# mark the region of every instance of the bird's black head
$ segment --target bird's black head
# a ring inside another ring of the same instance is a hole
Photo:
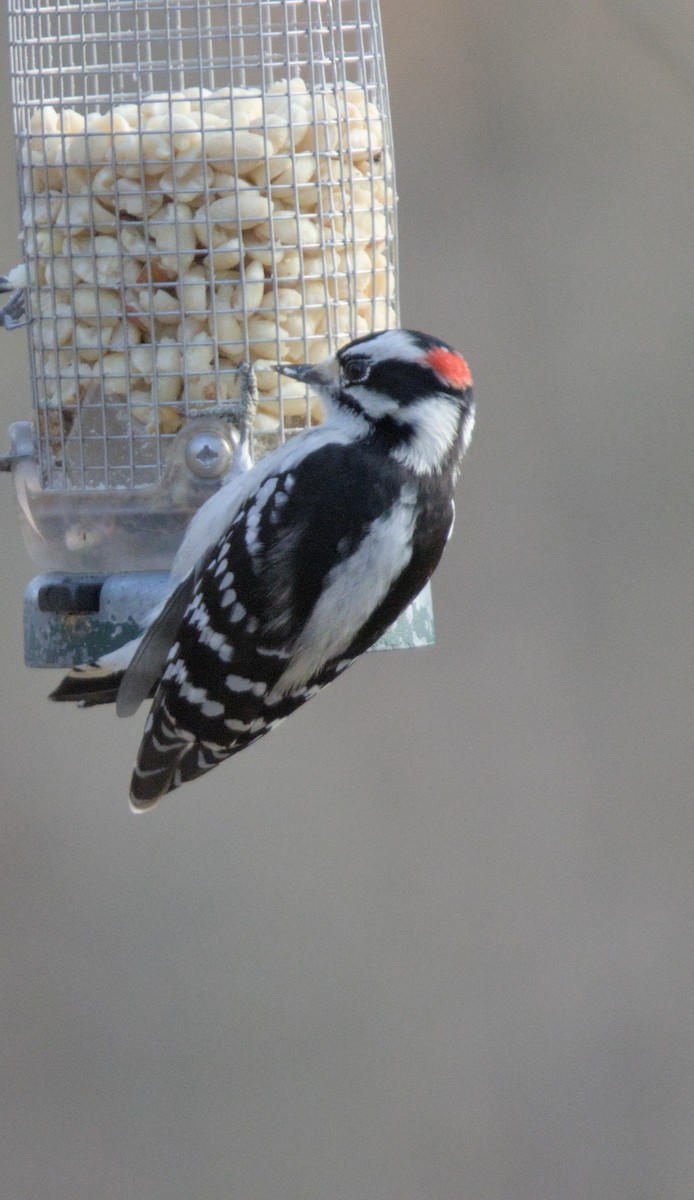
[[[392,453],[418,474],[435,473],[456,466],[469,441],[474,421],[471,373],[464,358],[449,345],[437,338],[416,331],[397,329],[366,335],[346,345],[334,356],[317,365],[283,366],[279,369],[291,377],[304,381],[316,390],[324,401],[329,417],[351,414],[366,423],[371,434],[386,441]]]

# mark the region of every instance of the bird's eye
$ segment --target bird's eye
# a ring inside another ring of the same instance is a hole
[[[341,371],[343,379],[346,383],[353,384],[365,381],[367,379],[371,365],[369,360],[363,356],[344,358],[341,364]]]

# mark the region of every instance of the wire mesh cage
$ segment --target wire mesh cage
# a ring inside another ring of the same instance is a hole
[[[277,361],[319,361],[351,337],[397,323],[395,268],[395,198],[387,94],[376,0],[9,0],[11,80],[18,143],[24,265],[16,281],[26,285],[38,457],[36,486],[27,488],[32,518],[43,537],[32,549],[44,566],[128,569],[162,564],[175,547],[179,529],[210,484],[210,472],[181,448],[181,430],[239,397],[241,363],[254,363],[259,392],[254,443],[258,454],[321,416],[305,387],[276,373]]]
[[[302,384],[276,372],[277,362],[318,362],[358,335],[398,325],[395,188],[391,133],[378,0],[8,0],[11,85],[16,135],[23,263],[4,281],[25,297],[35,422],[15,426],[10,456],[30,555],[44,572],[70,572],[33,581],[25,599],[25,650],[33,665],[65,665],[113,646],[113,633],[135,622],[146,587],[143,573],[167,571],[192,513],[223,481],[238,445],[237,425],[250,363],[258,397],[253,429],[253,453],[259,455],[321,418],[320,404]],[[431,609],[427,597],[418,608],[419,632],[408,619],[390,646],[431,640]],[[123,597],[118,573],[141,573]],[[90,611],[80,644],[74,613]],[[17,324],[13,297],[3,324]],[[56,627],[54,613],[68,612],[70,620]]]

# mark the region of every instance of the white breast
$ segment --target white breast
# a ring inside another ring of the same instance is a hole
[[[373,521],[367,533],[353,554],[332,569],[326,578],[324,589],[298,639],[289,665],[275,688],[279,692],[286,692],[313,677],[327,661],[342,655],[372,613],[385,597],[393,583],[410,561],[412,554],[412,539],[416,515],[416,490],[406,485],[402,490],[399,501],[385,514]]]

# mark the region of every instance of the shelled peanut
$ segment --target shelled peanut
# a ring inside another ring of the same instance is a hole
[[[33,333],[37,372],[48,408],[75,409],[97,382],[107,399],[127,402],[142,431],[175,432],[185,416],[237,397],[240,363],[248,357],[255,363],[260,393],[259,428],[277,427],[280,396],[283,418],[306,418],[306,388],[276,373],[277,361],[320,361],[336,343],[394,323],[395,287],[392,260],[392,187],[381,116],[361,87],[351,86],[339,92],[309,92],[301,79],[274,83],[265,93],[251,89],[192,89],[85,115],[44,105],[31,118],[25,148],[23,235],[34,317]]]

